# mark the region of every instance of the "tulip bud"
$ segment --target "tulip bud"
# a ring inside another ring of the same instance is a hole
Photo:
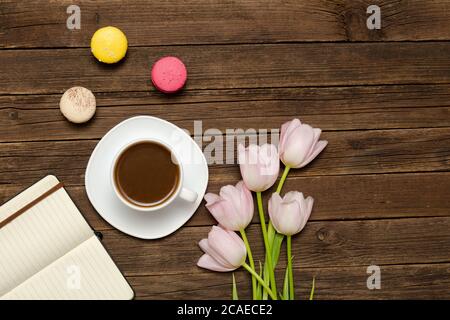
[[[281,161],[287,166],[294,168],[301,168],[305,166],[313,160],[326,146],[328,142],[324,140],[318,141],[321,133],[321,129],[312,127],[306,124],[302,124],[299,119],[294,119],[282,125],[281,129],[279,147],[279,153]]]
[[[238,145],[238,158],[240,166],[240,171],[247,188],[255,192],[261,192],[266,190],[272,186],[277,179],[279,172],[279,166],[280,166],[277,149],[273,144],[265,144],[260,146],[252,144],[247,149],[242,145]]]
[[[232,271],[244,265],[247,253],[245,245],[243,241],[235,232],[222,229],[221,227],[213,226],[206,239],[202,239],[199,243],[200,248],[206,253],[198,260],[197,266],[214,271],[223,272]]]
[[[282,199],[278,193],[273,193],[268,205],[269,213],[270,218],[275,229],[280,233],[289,236],[299,233],[304,227],[310,216],[312,209],[314,199],[310,196],[305,199],[302,193],[295,191],[290,191]]]
[[[236,186],[228,185],[221,188],[219,195],[211,193],[206,194],[204,198],[207,202],[206,206],[207,208],[222,227],[228,230],[237,231],[245,229],[252,220],[254,212],[254,208],[253,199],[251,193],[242,181],[241,181],[236,184]]]

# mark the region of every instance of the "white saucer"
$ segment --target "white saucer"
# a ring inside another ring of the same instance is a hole
[[[137,116],[123,121],[110,130],[98,143],[89,160],[85,175],[85,185],[87,194],[90,201],[99,214],[110,224],[117,229],[132,236],[144,239],[156,239],[169,235],[178,229],[190,219],[200,204],[205,193],[208,181],[208,168],[206,160],[200,148],[188,134],[178,127],[164,120],[148,116]],[[195,202],[189,203],[181,199],[176,199],[166,207],[153,212],[139,212],[128,207],[118,199],[111,185],[111,168],[114,157],[119,150],[130,141],[141,138],[154,138],[164,141],[174,149],[180,159],[184,169],[184,182],[183,186],[198,193],[198,197]]]

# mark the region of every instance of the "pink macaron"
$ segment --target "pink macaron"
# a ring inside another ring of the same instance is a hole
[[[165,93],[174,93],[182,89],[186,82],[187,78],[187,72],[186,68],[184,64],[181,60],[176,57],[171,56],[167,56],[160,59],[154,64],[151,73],[152,82],[157,89]]]

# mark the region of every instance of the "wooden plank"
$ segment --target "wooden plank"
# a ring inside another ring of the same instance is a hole
[[[405,265],[392,265],[381,266],[381,290],[369,290],[366,285],[368,275],[366,267],[312,268],[294,268],[294,274],[296,299],[307,300],[309,296],[312,276],[316,276],[315,300],[356,299],[450,299],[450,264]],[[150,275],[127,275],[128,280],[135,290],[137,299],[230,299],[231,285],[231,273],[217,273],[205,271],[200,271],[187,275],[179,275],[175,274],[154,276]],[[251,299],[249,277],[243,272],[239,271],[235,273],[237,281],[238,292],[241,299]],[[278,272],[278,283],[281,288],[282,274]]]
[[[46,174],[55,173],[68,187],[68,191],[94,228],[103,232],[105,245],[135,288],[139,298],[229,298],[230,274],[218,274],[201,270],[194,265],[201,254],[196,243],[206,235],[213,220],[202,205],[188,225],[169,237],[155,241],[143,241],[129,237],[112,228],[91,208],[84,191],[84,171],[89,156],[98,140],[113,125],[132,115],[145,114],[159,116],[191,130],[194,119],[203,119],[203,128],[278,128],[281,123],[296,116],[325,130],[323,136],[331,145],[306,169],[293,171],[284,190],[298,189],[317,198],[310,224],[294,241],[295,268],[299,297],[306,298],[312,276],[317,276],[317,299],[349,298],[449,298],[450,254],[446,249],[450,244],[449,143],[450,43],[435,40],[449,40],[450,2],[441,0],[382,1],[383,27],[381,31],[368,31],[365,25],[367,1],[267,1],[245,0],[240,3],[190,0],[182,2],[172,0],[158,4],[145,1],[82,1],[82,31],[68,31],[65,27],[67,0],[52,2],[33,0],[24,7],[10,0],[0,3],[0,48],[0,85],[0,143],[0,175],[0,203]],[[150,66],[160,55],[177,54],[188,64],[190,78],[184,93],[170,98],[156,92],[149,81]],[[89,39],[95,29],[106,24],[118,25],[127,33],[131,47],[126,60],[116,66],[106,66],[96,62],[89,52]],[[99,108],[94,121],[82,126],[71,125],[63,119],[58,110],[59,94],[72,85],[83,85],[96,92]],[[234,183],[240,178],[237,165],[211,165],[211,180],[208,190],[216,193],[223,184]],[[371,264],[382,265],[382,291],[369,291],[366,287],[366,267]],[[248,232],[255,256],[262,259],[263,253],[259,226],[256,218]],[[248,277],[238,271],[238,284],[243,295],[248,297]],[[321,43],[331,41],[412,41],[404,43]],[[280,272],[287,260],[281,256]]]
[[[408,43],[332,43],[258,45],[176,46],[131,48],[126,60],[117,65],[106,65],[95,61],[88,48],[78,49],[32,50],[0,50],[0,94],[62,93],[66,89],[75,85],[85,86],[96,92],[129,91],[149,91],[154,90],[150,80],[150,67],[158,57],[169,54],[181,57],[185,62],[189,71],[188,90],[197,89],[264,88],[275,87],[369,85],[398,84],[429,84],[450,83],[450,43],[444,42]]]
[[[325,1],[321,0],[300,1],[296,0],[249,0],[234,2],[216,0],[212,1],[190,0],[181,2],[174,0],[161,2],[137,1],[89,1],[85,0],[76,2],[81,10],[81,30],[68,30],[65,23],[69,16],[66,12],[67,6],[74,4],[68,0],[53,2],[41,0],[27,1],[27,6],[23,6],[14,1],[2,1],[0,9],[0,46],[5,48],[32,47],[87,47],[93,33],[97,28],[108,25],[116,25],[126,32],[130,46],[168,45],[179,44],[291,42],[300,41],[387,41],[450,40],[450,31],[445,27],[450,17],[450,7],[448,1],[442,0],[384,1],[376,3],[366,0]],[[377,4],[381,7],[382,19],[382,30],[368,30],[366,26],[366,8],[372,4]]]
[[[450,148],[449,150],[450,128],[437,128],[435,129],[384,130],[323,132],[323,139],[329,140],[329,145],[316,160],[302,170],[293,170],[290,176],[315,176],[361,174],[408,172],[422,172],[445,171],[449,170]],[[96,140],[33,142],[7,143],[0,144],[0,184],[30,184],[48,174],[55,174],[67,185],[83,185],[85,169],[89,158],[97,142]],[[222,181],[230,179],[236,181],[240,179],[239,169],[236,164],[214,164],[210,165],[210,181]],[[204,142],[205,147],[211,142]],[[236,140],[234,144],[236,150]]]
[[[352,221],[331,221],[309,222],[301,234],[293,238],[293,266],[311,268],[360,266],[396,264],[418,264],[450,262],[450,252],[442,249],[448,247],[450,240],[450,217],[441,217],[437,218],[413,218],[378,220]],[[200,272],[196,264],[202,253],[197,244],[201,239],[206,237],[211,227],[187,227],[179,230],[175,233],[163,239],[150,241],[142,240],[126,236],[116,230],[104,230],[103,235],[103,242],[120,269],[127,274],[145,273],[151,275],[176,274],[189,274]],[[259,225],[251,225],[247,231],[253,254],[256,261],[263,258],[263,243]],[[286,259],[284,254],[280,254],[280,268],[282,269]]]
[[[111,93],[98,93],[96,98],[98,107],[95,118],[87,125],[79,126],[73,125],[66,121],[59,111],[59,103],[60,95],[15,95],[0,96],[0,141],[23,141],[101,138],[109,129],[125,118],[135,115],[150,115],[164,118],[194,133],[194,120],[201,120],[203,129],[214,128],[221,130],[241,128],[245,130],[249,128],[277,129],[283,123],[295,117],[301,117],[302,121],[318,126],[325,130],[347,130],[443,127],[450,127],[450,85],[407,85],[400,86],[338,87],[320,88],[281,88],[269,89],[203,90],[188,91],[174,97],[166,97],[153,92]]]
[[[223,102],[282,101],[299,101],[306,104],[313,104],[317,107],[324,103],[333,102],[338,107],[336,112],[350,105],[354,107],[360,106],[361,109],[368,108],[375,108],[376,105],[393,103],[398,107],[404,108],[412,106],[417,107],[438,107],[447,106],[446,102],[450,93],[450,85],[446,84],[426,85],[417,85],[362,86],[338,87],[301,87],[267,88],[244,88],[205,90],[183,90],[182,94],[174,95],[164,95],[154,91],[106,92],[96,92],[97,106],[102,107],[168,105]],[[0,95],[0,106],[20,109],[57,109],[61,94],[51,94],[31,95]],[[189,113],[195,111],[188,109]]]
[[[450,173],[433,173],[429,174],[401,174],[313,177],[290,177],[285,184],[284,191],[299,190],[315,198],[314,211],[310,221],[383,218],[431,216],[450,216],[450,200],[445,191],[450,189]],[[90,204],[85,194],[84,187],[69,187],[68,192],[79,206],[81,211],[94,229],[102,230],[111,229],[110,225],[104,222]],[[202,203],[193,217],[186,225],[190,226],[196,226],[213,225],[215,221]],[[218,193],[221,186],[228,184],[234,184],[236,180],[228,179],[223,181],[210,181],[208,188],[208,192]],[[0,188],[6,201],[6,194],[16,194],[17,187]],[[267,202],[270,192],[263,194],[265,204]],[[254,222],[260,221],[255,214]]]
[[[299,190],[315,198],[314,210],[310,221],[384,218],[403,217],[438,216],[450,216],[450,200],[446,191],[450,189],[450,173],[427,173],[425,174],[404,174],[341,176],[309,177],[290,177],[285,184],[284,191]],[[84,186],[70,186],[66,189],[92,227],[97,230],[105,230],[113,228],[103,220],[91,205],[85,193]],[[202,203],[198,210],[187,224],[189,226],[202,226],[215,224],[213,219]],[[0,185],[0,203],[4,203],[27,186],[11,185]],[[218,192],[221,186],[236,183],[232,178],[221,181],[212,180],[208,187],[208,192]],[[270,192],[264,194],[265,204]],[[255,214],[254,222],[259,221]]]

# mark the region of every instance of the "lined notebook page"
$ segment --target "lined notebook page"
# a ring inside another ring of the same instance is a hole
[[[93,236],[93,232],[64,189],[61,188],[4,226],[0,230],[0,297],[19,285],[44,268]],[[0,222],[7,218],[26,205],[59,183],[55,176],[48,176],[5,204],[0,209]]]
[[[83,243],[5,295],[1,299],[112,299],[132,299],[134,294],[132,290],[98,239],[94,235]]]

